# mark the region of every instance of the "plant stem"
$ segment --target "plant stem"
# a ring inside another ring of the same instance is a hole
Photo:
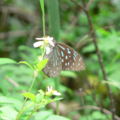
[[[43,36],[45,36],[45,11],[44,4],[44,0],[39,0],[42,12],[42,22],[43,32]]]
[[[27,99],[26,97],[25,99],[21,109],[18,113],[16,117],[16,120],[20,120],[21,115],[22,115],[25,110],[26,107],[25,106]],[[36,79],[35,75],[34,77],[33,75],[33,80],[31,85],[28,91],[29,92],[30,92],[33,86]]]
[[[56,101],[56,114],[59,115],[59,101]]]
[[[43,36],[45,36],[45,12],[44,10],[42,16],[43,28]]]
[[[27,118],[26,120],[30,120],[30,119],[35,112],[37,111],[38,107],[36,107],[38,106],[34,107],[33,111],[31,113]]]

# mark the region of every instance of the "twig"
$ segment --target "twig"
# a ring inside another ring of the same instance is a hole
[[[102,56],[97,44],[97,40],[95,30],[92,22],[91,17],[89,14],[89,13],[88,9],[83,9],[83,10],[85,13],[87,17],[88,22],[90,29],[91,32],[92,30],[91,35],[91,36],[93,40],[94,45],[96,50],[96,52],[98,59],[99,65],[100,65],[103,76],[103,79],[107,81],[108,81],[107,74],[105,70],[105,68],[103,62]],[[111,105],[112,116],[113,120],[115,120],[115,108],[112,94],[111,90],[109,86],[110,85],[106,85],[106,87],[107,87],[110,99]],[[82,1],[84,5],[85,8],[85,1],[83,0]]]
[[[77,50],[81,49],[86,46],[92,42],[92,39],[88,36],[90,35],[86,35],[81,38],[80,39],[76,44],[75,47]]]
[[[72,112],[75,111],[82,110],[86,109],[95,110],[101,111],[101,108],[97,106],[91,105],[80,106],[79,103],[75,102],[66,103],[60,102],[60,109],[59,107],[60,114],[65,115],[65,116],[71,112],[72,110]],[[103,113],[109,115],[111,115],[113,113],[107,109],[103,108]],[[51,102],[48,106],[53,109],[55,110],[57,106],[56,105],[54,102],[52,104]],[[115,119],[118,120],[120,120],[120,117],[116,115],[115,114]]]
[[[12,79],[8,77],[6,77],[6,80],[12,84],[13,86],[17,88],[18,86],[19,88],[19,84]]]
[[[89,14],[89,10],[87,8],[88,4],[85,3],[85,0],[82,0],[83,6],[76,1],[75,0],[71,0],[76,4],[83,10],[87,17],[88,23],[90,28],[91,36],[92,39],[96,50],[96,52],[98,59],[99,64],[103,75],[103,79],[107,81],[108,81],[107,75],[105,69],[103,62],[101,53],[98,47],[97,41],[96,34],[93,23],[92,24],[91,16]],[[113,120],[115,120],[115,108],[112,94],[111,90],[109,86],[110,85],[106,85],[107,89],[108,89],[108,93],[110,98],[111,106],[112,116]]]
[[[86,8],[88,11],[91,4],[92,4],[94,0],[89,0],[89,1],[86,6]]]

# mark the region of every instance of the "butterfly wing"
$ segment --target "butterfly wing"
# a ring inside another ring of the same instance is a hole
[[[53,47],[52,50],[49,54],[50,55],[45,55],[45,58],[49,59],[48,60],[48,62],[46,66],[43,70],[47,76],[48,75],[50,77],[55,77],[59,75],[61,70],[62,70],[62,63],[60,59],[59,52],[58,54],[58,49],[55,45],[54,49]]]
[[[61,43],[57,43],[58,49],[62,63],[62,70],[71,70],[75,71],[84,70],[85,69],[85,65],[84,65],[82,57],[72,48],[65,44]]]

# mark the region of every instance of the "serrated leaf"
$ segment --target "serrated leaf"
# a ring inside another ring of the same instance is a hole
[[[26,92],[22,94],[24,97],[28,98],[33,101],[37,100],[36,99],[36,97],[33,93],[27,92]]]
[[[37,70],[40,71],[45,67],[48,61],[48,59],[45,59],[41,61],[36,65]]]
[[[44,97],[44,92],[41,90],[39,90],[39,92],[36,96],[36,102],[40,102]]]

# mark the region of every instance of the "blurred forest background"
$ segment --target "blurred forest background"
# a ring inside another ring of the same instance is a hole
[[[39,89],[45,90],[48,86],[52,86],[62,94],[62,99],[59,104],[59,115],[56,115],[55,111],[56,107],[56,103],[52,103],[35,112],[33,116],[28,120],[113,120],[120,120],[120,0],[45,0],[46,35],[55,36],[56,41],[63,42],[67,44],[78,51],[83,57],[86,65],[86,70],[78,72],[62,72],[60,76],[56,78],[51,78],[47,77],[42,73],[40,73],[35,82],[31,92],[36,94]],[[0,120],[15,120],[16,116],[21,108],[24,100],[23,92],[28,90],[31,85],[33,77],[33,71],[27,66],[23,64],[7,64],[7,59],[1,59],[4,58],[10,58],[8,61],[11,59],[17,62],[22,61],[26,61],[31,64],[35,64],[37,59],[40,53],[40,49],[33,48],[33,44],[36,37],[43,37],[42,26],[42,18],[40,5],[39,0],[0,0]],[[105,68],[105,76],[107,76],[107,82],[105,79],[101,70],[95,47],[95,43],[94,39],[96,40],[102,55],[103,61],[103,68]],[[27,114],[24,114],[20,120],[27,120],[26,118]],[[89,17],[92,23],[90,24]]]

